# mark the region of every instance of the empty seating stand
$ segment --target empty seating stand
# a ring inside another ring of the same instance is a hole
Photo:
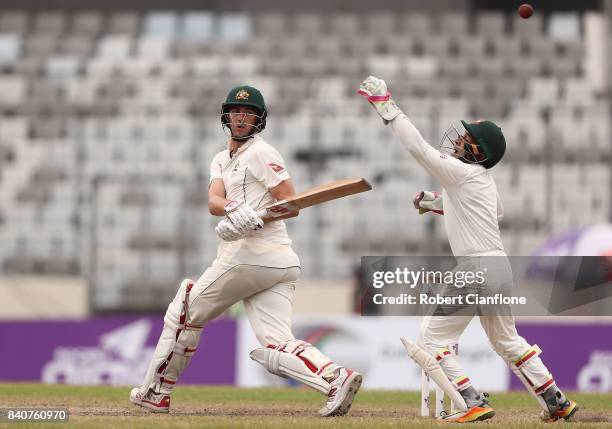
[[[429,178],[354,92],[361,80],[371,73],[387,80],[399,104],[434,146],[453,120],[490,118],[501,124],[508,141],[508,159],[494,171],[507,216],[502,226],[510,254],[527,254],[550,232],[609,219],[610,106],[592,87],[583,68],[585,53],[581,15],[563,13],[523,20],[496,12],[395,13],[383,10],[367,15],[355,12],[241,13],[215,10],[126,12],[88,11],[84,12],[1,10],[0,21],[0,235],[7,244],[0,249],[0,263],[4,272],[63,274],[94,274],[96,308],[154,309],[162,307],[184,275],[198,276],[216,252],[215,220],[205,208],[209,161],[225,146],[219,116],[220,105],[231,86],[247,82],[261,89],[268,103],[269,119],[264,135],[283,154],[298,190],[338,178],[361,175],[376,183],[376,192],[334,203],[333,210],[342,216],[327,216],[328,207],[304,211],[300,221],[287,224],[308,275],[348,277],[357,258],[370,250],[422,252],[424,226],[405,197],[429,185]],[[537,193],[552,192],[556,216],[551,218]],[[563,184],[550,188],[544,173],[545,164]],[[376,221],[378,207],[385,207],[386,223],[382,228]],[[567,195],[582,195],[578,213]],[[441,247],[446,239],[441,231],[435,238]]]

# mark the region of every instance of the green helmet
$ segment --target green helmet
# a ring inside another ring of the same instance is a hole
[[[258,133],[266,127],[267,110],[264,99],[260,91],[253,87],[246,85],[242,85],[232,88],[229,92],[224,103],[222,105],[222,111],[221,120],[224,127],[229,124],[229,119],[227,116],[228,111],[235,106],[247,106],[256,109],[259,115],[259,122],[256,127]]]
[[[485,168],[489,169],[496,165],[503,157],[506,149],[506,142],[501,128],[491,121],[485,120],[481,120],[468,123],[462,119],[462,124],[483,151],[487,158],[481,163]]]

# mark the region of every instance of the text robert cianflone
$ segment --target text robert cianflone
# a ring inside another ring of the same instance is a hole
[[[405,285],[411,288],[415,288],[418,284],[443,285],[447,285],[451,284],[457,287],[463,287],[467,285],[481,285],[485,283],[485,273],[486,269],[483,271],[430,271],[423,269],[417,271],[399,267],[392,271],[375,271],[372,275],[372,286],[377,289],[387,285]]]
[[[476,293],[472,293],[464,295],[452,296],[429,295],[425,293],[421,293],[417,295],[401,294],[394,296],[385,296],[382,294],[375,294],[372,298],[373,303],[377,305],[413,305],[417,304],[424,305],[514,305],[525,305],[527,302],[527,298],[523,296],[510,297],[499,293],[491,296],[482,296]]]

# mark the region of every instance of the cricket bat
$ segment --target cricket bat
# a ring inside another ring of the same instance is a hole
[[[364,178],[357,178],[355,179],[345,179],[339,180],[312,188],[304,192],[295,195],[287,199],[279,201],[257,212],[258,215],[266,222],[274,221],[294,217],[298,215],[300,209],[306,208],[315,205],[336,199],[363,192],[368,191],[372,189],[371,185]]]

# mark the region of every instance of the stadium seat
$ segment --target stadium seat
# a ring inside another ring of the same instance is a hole
[[[20,55],[21,47],[21,38],[16,34],[0,34],[0,65],[14,64]]]
[[[27,11],[11,10],[3,10],[0,14],[0,33],[12,33],[24,35],[28,33],[29,29],[29,17]]]
[[[560,84],[558,79],[554,78],[533,78],[529,80],[527,88],[527,100],[538,106],[554,106],[560,97]]]
[[[552,40],[543,38],[532,38],[523,40],[523,45],[526,51],[532,56],[544,60],[551,59],[555,59],[556,52],[556,48],[554,43]]]
[[[72,24],[70,28],[70,33],[78,36],[93,37],[97,37],[103,31],[105,22],[103,12],[95,11],[86,11],[84,12],[76,12],[72,18]]]
[[[109,35],[104,37],[100,40],[96,54],[97,58],[104,58],[114,60],[126,60],[131,55],[132,41],[130,37],[126,35]]]
[[[320,14],[314,13],[297,13],[294,17],[292,22],[294,34],[303,37],[316,36],[322,33],[323,27],[323,18]]]
[[[422,50],[425,55],[429,55],[440,58],[445,58],[451,53],[450,49],[451,45],[451,38],[446,36],[428,36],[415,40],[419,41],[422,47]]]
[[[392,79],[398,74],[400,67],[400,60],[397,56],[393,55],[377,55],[371,56],[366,60],[366,67],[372,75],[379,76],[384,76],[388,79]]]
[[[405,58],[405,67],[409,77],[424,78],[431,78],[438,75],[440,68],[440,62],[438,59],[431,56],[413,56]]]
[[[149,37],[170,39],[174,38],[177,33],[178,19],[177,15],[173,12],[157,11],[147,12],[144,18],[142,34]]]
[[[34,33],[47,35],[49,37],[56,37],[64,32],[66,23],[65,22],[65,14],[62,12],[40,12],[35,14],[31,31],[32,30]]]
[[[491,39],[491,41],[495,55],[504,59],[515,58],[522,56],[522,52],[521,43],[520,39],[516,37],[511,37],[507,35],[499,35],[496,37]]]
[[[280,12],[275,12],[267,11],[254,14],[254,28],[255,34],[259,37],[277,37],[286,35],[288,29],[287,26],[287,15]]]
[[[505,59],[505,68],[507,72],[516,78],[525,80],[531,78],[535,76],[540,76],[543,70],[543,62],[539,58],[529,57],[525,57],[518,61],[514,59]]]
[[[25,39],[24,48],[24,57],[43,59],[50,55],[54,54],[57,44],[58,46],[58,39],[41,34],[35,34]]]
[[[474,69],[474,63],[467,58],[461,57],[459,58],[449,57],[441,60],[441,72],[444,77],[452,79],[461,79],[466,78],[473,75]]]
[[[219,37],[223,40],[238,42],[246,41],[253,35],[253,23],[250,15],[237,13],[235,14],[226,13],[221,15],[219,22]]]
[[[329,28],[329,32],[333,35],[344,37],[358,37],[364,24],[361,22],[360,17],[357,13],[335,13],[330,17]]]
[[[462,11],[456,12],[447,12],[438,17],[439,22],[438,27],[440,33],[459,38],[463,38],[468,32],[468,15]]]
[[[25,98],[27,88],[25,79],[20,76],[3,76],[0,80],[0,92],[2,93],[2,97],[0,97],[0,105],[5,106],[14,106],[20,103]]]
[[[111,14],[109,18],[108,33],[115,35],[120,34],[130,36],[132,36],[138,33],[140,29],[140,23],[139,14],[132,12],[117,12]]]
[[[74,78],[78,74],[80,66],[79,58],[72,56],[54,56],[47,59],[45,67],[45,71],[47,76],[52,79],[57,79],[66,80]]]
[[[371,35],[381,36],[387,38],[392,35],[396,34],[397,30],[396,14],[384,11],[380,11],[369,14],[365,17],[365,31]]]
[[[193,11],[185,13],[182,25],[182,31],[180,35],[181,38],[188,41],[208,41],[214,38],[216,33],[215,22],[212,14],[207,12],[197,12]]]
[[[500,12],[479,12],[476,16],[476,29],[478,34],[488,39],[503,37],[507,30],[506,25],[506,18],[504,14]]]
[[[539,38],[543,33],[543,25],[544,23],[542,15],[538,14],[535,14],[528,19],[522,19],[518,14],[514,14],[512,20],[512,27],[513,33],[515,37],[519,37],[528,40],[534,38]]]
[[[460,57],[464,57],[470,61],[474,62],[478,67],[482,63],[488,62],[491,58],[487,58],[486,40],[479,35],[477,36],[463,36],[459,39],[454,39],[458,41],[456,45],[458,51],[457,53]]]
[[[556,41],[576,41],[581,39],[580,18],[577,13],[552,13],[549,19],[547,33],[551,40]]]
[[[144,36],[137,39],[135,43],[135,52],[138,57],[145,59],[156,60],[161,62],[170,56],[170,43],[168,39],[164,37],[154,36]]]
[[[502,78],[506,70],[506,64],[502,58],[497,56],[493,57],[487,57],[484,61],[476,62],[472,62],[475,72],[480,76],[487,78]],[[500,87],[503,85],[499,85]]]
[[[407,12],[398,14],[399,18],[398,29],[399,31],[414,37],[426,37],[436,33],[434,26],[432,14],[420,12]]]
[[[72,35],[61,40],[59,49],[62,54],[76,57],[84,61],[92,54],[94,47],[94,41],[89,35],[83,34],[72,33]]]

